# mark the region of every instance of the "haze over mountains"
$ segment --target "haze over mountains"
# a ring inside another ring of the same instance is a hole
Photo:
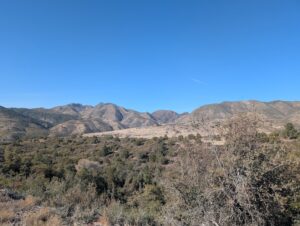
[[[0,107],[0,140],[8,140],[26,136],[64,136],[120,130],[131,128],[139,128],[163,126],[168,125],[170,129],[170,124],[178,130],[182,125],[189,126],[196,122],[203,121],[211,122],[222,121],[232,117],[240,113],[251,112],[255,112],[263,119],[267,126],[276,129],[288,122],[293,122],[296,126],[300,126],[300,102],[276,101],[270,102],[248,101],[242,101],[238,102],[225,102],[218,104],[206,105],[199,108],[190,113],[179,114],[173,111],[165,110],[161,110],[151,113],[144,113],[128,109],[109,103],[102,103],[95,106],[76,104],[72,104],[55,107],[50,109],[40,108],[33,109]]]

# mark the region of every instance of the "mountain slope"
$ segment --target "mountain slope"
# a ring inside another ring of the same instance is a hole
[[[99,132],[112,131],[113,127],[99,119],[90,120],[86,120],[85,119],[81,120],[70,120],[55,126],[50,129],[50,136],[66,136],[82,134],[86,133]]]
[[[166,128],[166,134],[172,134],[173,129],[177,135],[181,125],[193,126],[197,123],[202,122],[214,123],[223,121],[242,113],[255,113],[263,121],[264,125],[268,130],[282,127],[285,123],[290,122],[294,123],[298,127],[300,127],[300,102],[276,101],[269,102],[249,101],[242,101],[238,102],[225,102],[218,104],[205,105],[195,110],[189,114],[179,114],[173,111],[162,110],[151,113],[143,113],[121,107],[110,103],[104,104],[102,103],[95,106],[91,106],[78,104],[72,104],[55,107],[50,109],[38,108],[33,109],[17,108],[8,108],[0,107],[0,140],[14,139],[18,137],[29,136],[42,136],[50,134],[52,136],[65,136],[118,130],[125,129],[151,127],[151,131],[155,131],[155,127],[166,124],[173,125]]]
[[[82,118],[87,119],[100,119],[109,124],[114,128],[125,128],[142,127],[147,126],[158,125],[158,124],[154,118],[148,113],[141,113],[133,110],[129,110],[125,108],[109,103],[107,104],[101,104],[97,105],[93,108],[87,109],[81,112]]]
[[[97,136],[110,135],[124,137],[133,137],[152,138],[158,136],[179,136],[181,135],[186,136],[190,134],[200,134],[205,137],[209,134],[218,134],[218,129],[215,125],[223,122],[242,113],[255,114],[259,120],[259,127],[261,131],[270,132],[283,127],[286,123],[291,122],[300,128],[300,102],[275,101],[271,102],[247,101],[242,101],[238,102],[225,102],[218,104],[205,105],[193,111],[192,113],[180,115],[173,123],[172,117],[176,115],[167,111],[157,111],[152,114],[155,119],[164,125],[157,127],[135,128],[118,130],[106,132],[86,134],[85,136]]]
[[[159,124],[150,113],[142,113],[124,108],[113,104],[99,104],[94,107],[92,106],[77,104],[70,104],[68,105],[60,106],[50,109],[38,108],[34,109],[18,108],[9,108],[0,107],[0,139],[4,140],[11,139],[28,135],[32,136],[35,135],[47,135],[48,133],[52,136],[60,136],[77,135],[85,133],[109,131],[130,128],[160,125]]]
[[[232,117],[238,114],[243,113],[254,113],[258,115],[262,119],[269,123],[273,123],[276,125],[281,125],[288,122],[291,122],[300,127],[300,102],[276,101],[269,102],[249,101],[241,101],[239,102],[223,102],[219,104],[206,105],[195,110],[191,114],[180,117],[177,121],[177,123],[189,123],[203,121],[221,121]]]
[[[26,136],[47,135],[48,133],[47,129],[44,127],[43,122],[37,119],[33,119],[29,117],[23,115],[13,110],[5,108],[0,106],[0,141],[7,140],[12,140],[21,137]]]
[[[159,110],[152,113],[153,118],[159,123],[162,124],[170,123],[174,123],[180,116],[181,115],[176,112],[168,110]]]
[[[93,108],[92,106],[79,104],[73,103],[71,104],[60,106],[55,107],[50,110],[53,110],[55,112],[67,115],[70,115],[78,117],[80,116],[82,111]]]
[[[42,123],[45,128],[49,128],[58,124],[71,120],[79,119],[79,116],[77,115],[68,114],[50,109],[38,108],[33,109],[19,108],[13,108],[10,110],[12,110],[26,117],[33,118],[31,119],[39,120],[41,124]]]

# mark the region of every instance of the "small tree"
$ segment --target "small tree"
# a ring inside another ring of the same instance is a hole
[[[297,139],[299,135],[299,133],[292,123],[287,123],[285,126],[285,128],[283,132],[283,136],[286,138],[291,139]]]

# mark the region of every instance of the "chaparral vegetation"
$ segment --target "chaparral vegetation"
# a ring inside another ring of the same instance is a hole
[[[0,225],[6,225],[131,225],[171,225],[194,226],[198,225],[213,226],[233,226],[246,225],[285,226],[300,225],[300,143],[298,131],[292,124],[288,124],[283,131],[266,134],[258,131],[256,121],[246,117],[242,117],[228,122],[221,130],[219,139],[223,142],[215,142],[215,136],[205,140],[199,135],[172,137],[156,137],[151,139],[121,138],[109,136],[97,137],[48,137],[18,140],[1,144],[0,149]]]

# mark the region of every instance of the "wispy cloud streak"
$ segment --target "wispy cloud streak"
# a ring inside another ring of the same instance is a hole
[[[191,80],[195,83],[199,84],[200,85],[209,85],[207,83],[198,79],[192,78]]]

